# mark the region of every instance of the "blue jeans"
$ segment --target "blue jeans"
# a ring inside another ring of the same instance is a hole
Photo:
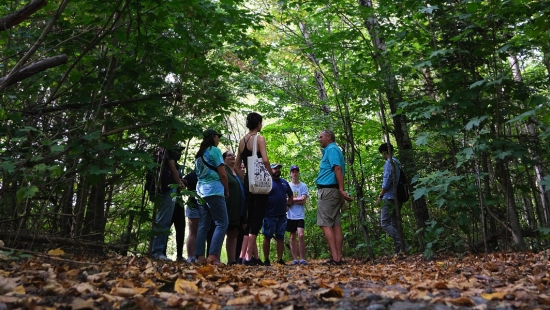
[[[383,199],[383,206],[381,212],[381,217],[380,222],[382,227],[390,236],[394,242],[394,253],[399,254],[401,251],[401,242],[398,230],[396,210],[395,211],[394,199]],[[408,245],[405,240],[405,249]]]
[[[198,230],[196,238],[195,253],[196,256],[205,256],[205,244],[211,221],[214,220],[215,225],[215,229],[213,234],[209,252],[208,255],[215,255],[219,259],[223,242],[229,222],[226,205],[225,198],[221,196],[208,196],[202,198],[206,201],[206,205],[199,204],[200,218]]]
[[[171,225],[172,225],[172,218],[174,210],[175,204],[175,196],[173,199],[170,195],[176,191],[173,189],[163,193],[152,197],[157,208],[157,216],[155,221],[153,230],[159,234],[153,237],[152,248],[151,254],[153,258],[163,254],[166,248],[166,245]]]

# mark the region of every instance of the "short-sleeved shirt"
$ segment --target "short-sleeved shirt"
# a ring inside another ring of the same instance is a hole
[[[286,210],[287,198],[292,197],[293,194],[289,184],[287,181],[281,178],[272,178],[272,189],[268,197],[268,207],[265,216],[266,217],[284,216],[286,214]]]
[[[322,149],[323,156],[321,160],[319,173],[316,182],[319,185],[336,185],[338,184],[334,170],[334,166],[340,166],[342,170],[342,174],[345,174],[345,163],[343,154],[339,147],[333,142]]]
[[[287,218],[293,220],[305,219],[305,210],[304,205],[300,204],[293,204],[287,212]],[[309,196],[309,189],[305,183],[301,182],[297,185],[291,182],[289,183],[290,187],[293,193],[293,197],[296,198],[300,197],[303,195]]]
[[[393,187],[393,183],[392,166],[391,161],[388,157],[384,165],[383,175],[382,188],[387,190],[384,194],[383,199],[395,199]],[[400,175],[400,170],[401,164],[399,160],[394,157],[393,156],[393,160],[395,164],[396,172],[396,179],[398,182]]]
[[[218,173],[205,165],[201,158],[201,157],[195,159],[195,168],[198,180],[197,187],[197,193],[201,198],[211,196],[220,196],[224,197],[224,188]],[[208,164],[216,168],[224,164],[221,151],[216,146],[212,146],[204,151],[203,157]]]

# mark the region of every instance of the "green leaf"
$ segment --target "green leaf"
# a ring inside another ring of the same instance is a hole
[[[483,85],[486,81],[486,79],[484,79],[482,80],[476,81],[475,83],[471,84],[469,88],[471,89],[476,87],[479,86]]]
[[[420,9],[421,14],[422,13],[433,14],[434,9],[435,10],[438,10],[438,7],[436,6],[429,6],[431,7],[427,7]]]
[[[470,130],[475,126],[478,127],[482,121],[488,118],[489,116],[487,115],[486,115],[479,117],[475,117],[471,119],[470,120],[466,125],[464,128],[469,131]]]
[[[11,161],[3,161],[0,166],[1,166],[2,170],[9,173],[13,173],[16,167],[15,163]]]
[[[423,145],[427,145],[428,141],[429,133],[425,132],[418,134],[416,141],[415,139],[415,144],[419,146]]]
[[[18,201],[21,202],[25,199],[34,197],[35,195],[39,190],[37,186],[33,185],[29,187],[22,187],[17,190],[16,195]]]

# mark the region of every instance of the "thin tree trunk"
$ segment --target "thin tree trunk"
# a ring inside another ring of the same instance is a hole
[[[506,163],[501,160],[497,160],[496,168],[496,172],[499,177],[499,179],[506,202],[507,212],[508,217],[507,221],[510,225],[511,230],[513,239],[516,246],[518,250],[523,251],[527,250],[522,234],[514,195],[513,186],[510,177],[509,170]]]

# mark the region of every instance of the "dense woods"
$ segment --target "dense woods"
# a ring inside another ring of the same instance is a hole
[[[334,131],[348,163],[345,180],[347,189],[354,199],[343,211],[344,255],[368,258],[391,253],[391,241],[379,226],[379,205],[374,204],[380,188],[383,160],[377,150],[380,143],[391,141],[410,179],[413,198],[401,207],[404,235],[417,250],[429,258],[439,252],[539,251],[547,247],[550,234],[550,183],[549,168],[550,1],[517,0],[513,1],[329,1],[151,0],[83,1],[8,0],[0,4],[0,238],[11,248],[43,249],[60,245],[77,250],[147,252],[155,210],[143,189],[146,168],[154,166],[151,154],[159,147],[180,143],[187,146],[182,163],[189,172],[201,131],[211,126],[225,133],[221,148],[234,149],[245,128],[243,118],[250,110],[262,113],[267,119],[263,131],[271,161],[282,163],[286,179],[290,165],[300,165],[302,181],[310,186],[306,231],[308,257],[327,257],[320,229],[315,226],[315,183],[321,152],[316,138],[325,127]]]

